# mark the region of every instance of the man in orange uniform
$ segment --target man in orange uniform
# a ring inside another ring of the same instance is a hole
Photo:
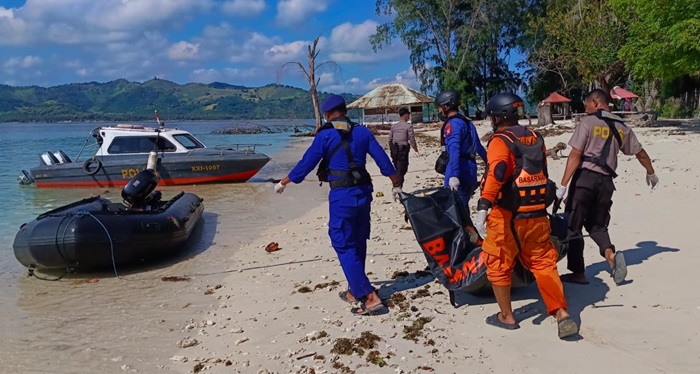
[[[516,256],[534,275],[539,289],[549,314],[557,317],[559,338],[564,338],[578,333],[578,326],[568,313],[562,284],[557,269],[558,253],[550,240],[551,229],[546,210],[547,204],[553,200],[554,186],[548,188],[549,181],[547,172],[545,147],[543,138],[533,131],[517,124],[523,113],[524,101],[515,94],[501,93],[492,97],[487,104],[486,112],[493,124],[494,135],[487,148],[488,167],[482,181],[481,196],[477,206],[476,228],[485,239],[482,248],[485,254],[487,279],[491,282],[500,311],[485,320],[488,324],[510,330],[520,328],[513,314],[510,291]]]

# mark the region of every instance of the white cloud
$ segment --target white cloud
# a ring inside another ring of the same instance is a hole
[[[228,60],[237,63],[245,62],[252,63],[265,63],[263,56],[266,50],[273,47],[278,43],[282,43],[280,38],[268,37],[262,34],[255,32],[245,34],[245,39],[235,41],[228,52]]]
[[[186,41],[181,41],[176,43],[169,48],[167,52],[168,56],[173,60],[179,61],[186,60],[194,60],[198,59],[199,55],[199,51],[200,45],[191,43]]]
[[[15,57],[11,58],[4,63],[4,68],[9,69],[14,69],[18,68],[21,69],[25,69],[33,67],[41,63],[42,59],[40,57],[34,56],[29,55],[24,57]]]
[[[263,54],[264,58],[263,62],[270,64],[279,64],[292,61],[303,61],[304,54],[309,43],[308,41],[296,41],[288,43],[273,45],[273,46],[265,50]]]
[[[329,0],[278,0],[276,21],[280,24],[286,26],[296,25],[307,19],[311,14],[316,13],[324,12],[328,7]]]
[[[339,63],[370,63],[395,59],[406,57],[409,51],[404,47],[402,43],[393,43],[376,52],[373,50],[369,40],[370,36],[376,33],[376,29],[379,24],[371,20],[367,20],[359,24],[353,24],[348,22],[337,26],[332,30],[329,44],[330,48],[330,59]]]
[[[109,79],[123,78],[135,80],[151,79],[155,76],[165,79],[172,68],[171,64],[163,63],[163,59],[167,58],[167,54],[163,52],[167,49],[168,41],[162,34],[155,32],[144,32],[139,39],[133,42],[114,42],[105,44],[102,50],[95,51],[95,59],[90,61],[89,66],[93,68],[96,75],[102,78]]]
[[[362,78],[354,77],[344,80],[334,74],[324,75],[319,87],[320,91],[340,93],[345,92],[359,94],[365,94],[375,88],[382,85],[394,83],[400,83],[418,90],[420,88],[420,84],[410,67],[408,69],[400,72],[391,77],[380,77],[371,79],[368,81]]]
[[[159,29],[164,31],[179,25],[184,21],[211,8],[213,0],[90,0],[28,0],[22,7],[8,9],[0,7],[0,35],[3,35],[0,44],[30,44],[48,41],[60,44],[93,43],[102,43],[110,41],[131,40],[147,30]]]
[[[340,81],[334,72],[322,72],[319,77],[319,85],[336,85],[340,83]]]
[[[4,18],[2,17],[9,18],[13,18],[13,10],[11,9],[7,9],[3,7],[0,6],[0,18]]]
[[[359,50],[367,48],[369,45],[369,37],[375,33],[376,33],[376,29],[379,24],[376,22],[371,20],[367,20],[362,23],[355,25],[349,22],[344,23],[335,27],[331,33],[331,43],[334,45],[341,45],[351,50]]]
[[[231,0],[222,4],[222,9],[225,13],[241,17],[245,17],[254,16],[258,15],[264,11],[266,4],[264,0]]]
[[[4,72],[5,78],[12,78],[11,81],[15,82],[22,82],[22,84],[27,84],[24,82],[31,82],[33,83],[44,82],[45,73],[42,69],[44,60],[37,56],[28,55],[23,57],[12,57],[8,59],[1,65],[2,69],[0,72]]]

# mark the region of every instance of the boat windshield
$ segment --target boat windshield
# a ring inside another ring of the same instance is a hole
[[[187,149],[205,148],[204,147],[204,146],[200,141],[190,134],[176,134],[178,135],[173,135],[174,139],[178,141],[181,144]]]
[[[169,141],[161,137],[151,136],[128,136],[126,137],[115,137],[108,149],[109,154],[141,153],[147,153],[153,150],[167,152],[175,152],[177,148]]]

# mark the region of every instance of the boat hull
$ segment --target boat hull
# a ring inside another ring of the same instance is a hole
[[[157,172],[160,178],[159,185],[173,185],[219,183],[237,183],[244,182],[251,178],[269,161],[269,157],[261,153],[227,152],[214,149],[207,149],[185,154],[177,154],[159,153]],[[128,181],[146,167],[146,155],[125,155],[123,156],[95,156],[92,164],[86,170],[84,162],[76,162],[48,165],[44,165],[31,169],[31,175],[37,187],[44,188],[91,187],[111,187],[127,185]]]
[[[100,197],[89,198],[64,206],[43,214],[33,221],[23,225],[16,235],[13,245],[15,257],[22,265],[39,269],[61,269],[72,268],[77,270],[111,268],[114,262],[117,266],[154,258],[162,258],[177,251],[189,237],[193,229],[202,218],[203,208],[202,198],[190,193],[181,193],[169,201],[163,203],[153,211],[138,212],[128,211],[121,205]]]

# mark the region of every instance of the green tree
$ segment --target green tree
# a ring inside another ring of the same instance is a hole
[[[375,51],[390,44],[397,36],[410,51],[410,62],[414,71],[419,77],[423,91],[436,86],[440,88],[448,86],[453,89],[465,92],[471,90],[461,77],[475,59],[472,51],[458,49],[459,45],[468,45],[473,38],[477,27],[481,20],[473,14],[469,1],[461,0],[430,0],[426,1],[406,0],[376,0],[377,15],[395,15],[392,21],[378,26],[377,32],[369,39]]]
[[[477,103],[494,91],[507,90],[514,91],[520,83],[519,77],[508,68],[508,56],[522,30],[522,20],[531,2],[524,0],[506,0],[498,1],[476,0],[376,0],[377,15],[394,15],[392,21],[379,26],[376,32],[370,39],[375,51],[391,43],[397,37],[410,50],[410,62],[414,71],[418,76],[423,90],[434,89],[453,89],[461,92],[465,102]]]
[[[672,79],[688,74],[700,74],[700,1],[696,0],[610,0],[613,7],[618,14],[625,17],[629,20],[629,34],[619,52],[620,59],[624,60],[633,76],[643,79],[649,80],[657,78],[662,79]]]
[[[675,78],[700,74],[700,2],[693,0],[611,0],[612,7],[618,15],[629,21],[629,34],[619,52],[619,56],[627,65],[633,77],[637,80],[643,81],[644,96],[646,100],[642,101],[642,109],[649,110],[660,106],[659,96],[662,90],[669,91],[669,85],[678,87],[683,81]]]
[[[534,70],[535,76],[558,76],[563,91],[592,86],[608,90],[616,83],[625,78],[624,63],[618,58],[618,53],[627,36],[626,25],[612,10],[609,0],[588,1],[580,0],[552,0],[537,2],[536,11],[532,11],[528,24],[526,36],[523,40],[522,48],[527,51],[527,62]]]

